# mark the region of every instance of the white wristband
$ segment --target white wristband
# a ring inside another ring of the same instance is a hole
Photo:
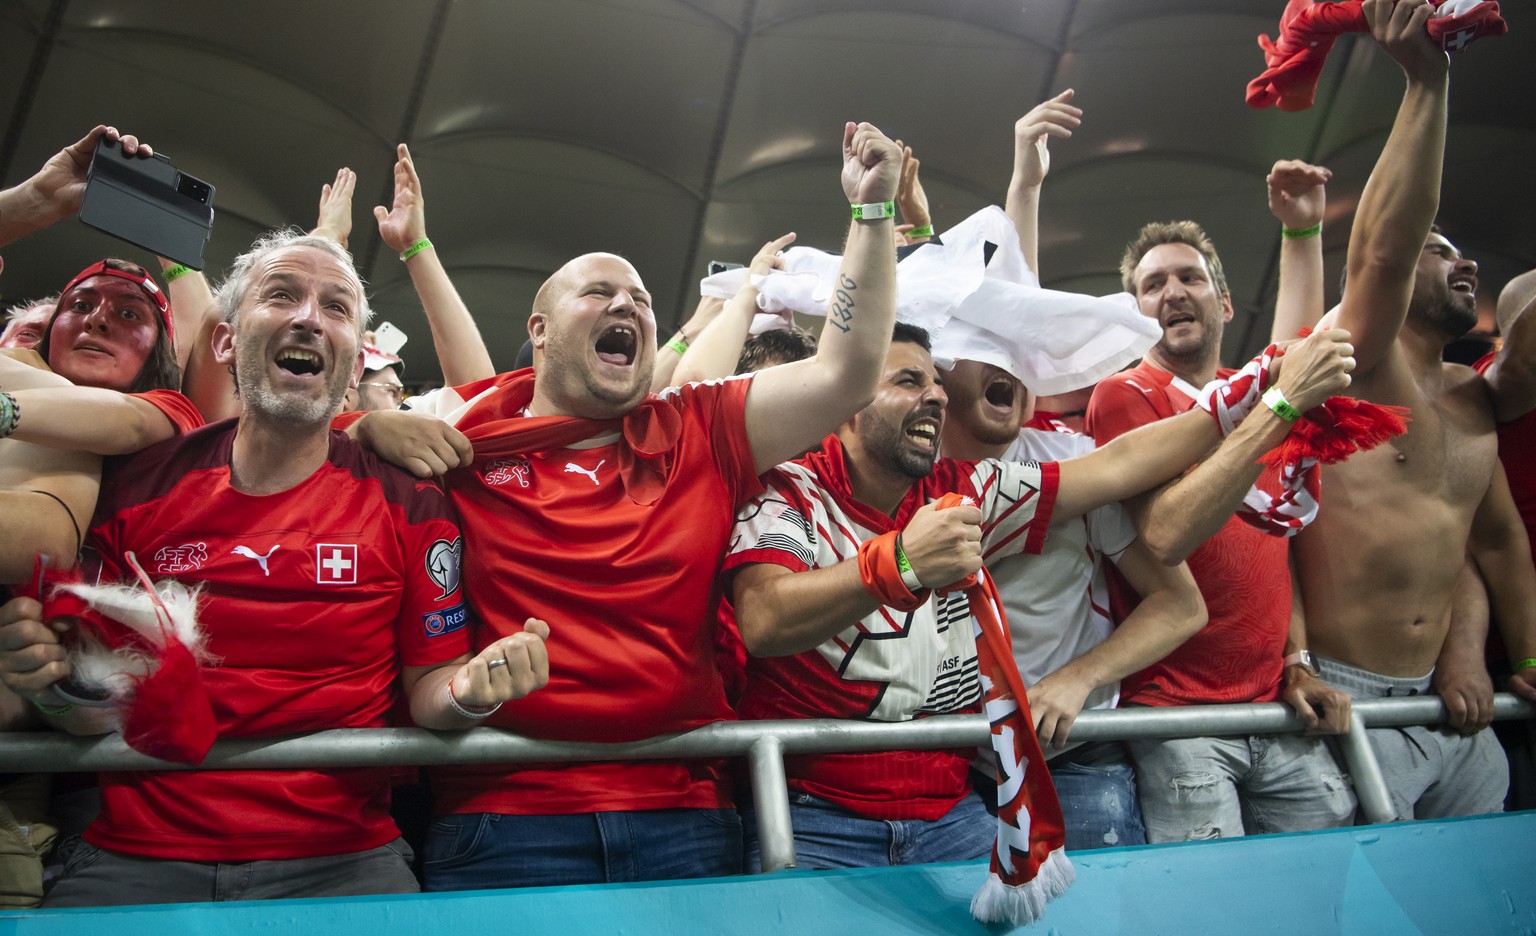
[[[486,718],[498,711],[502,703],[498,703],[487,708],[478,707],[470,708],[459,702],[453,694],[451,679],[445,686],[445,694],[449,707],[458,715],[465,718],[475,720],[481,720]]]

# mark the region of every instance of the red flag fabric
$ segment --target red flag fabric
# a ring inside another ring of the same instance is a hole
[[[1267,69],[1247,85],[1247,104],[1259,109],[1275,106],[1284,111],[1303,111],[1313,104],[1316,86],[1328,54],[1339,34],[1369,31],[1361,0],[1340,0],[1333,2],[1314,0],[1288,0],[1275,41],[1263,34],[1257,38],[1266,60]],[[1425,24],[1430,37],[1448,52],[1458,52],[1477,39],[1504,34],[1509,30],[1494,0],[1431,0],[1438,13]]]

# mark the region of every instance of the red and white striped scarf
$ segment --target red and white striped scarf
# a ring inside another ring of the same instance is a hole
[[[898,531],[894,530],[861,543],[858,558],[861,581],[874,598],[898,610],[911,611],[932,600],[931,592],[964,591],[969,602],[985,709],[990,726],[997,784],[998,832],[991,855],[989,875],[972,899],[971,910],[977,920],[1025,925],[1039,920],[1048,901],[1062,894],[1075,880],[1075,872],[1064,851],[1065,833],[1059,802],[1038,740],[1013,652],[1000,597],[985,569],[941,588],[910,591],[901,578],[896,557]],[[936,509],[946,509],[975,501],[953,491],[937,499]],[[827,440],[827,448],[837,449],[835,435]],[[823,458],[824,462],[842,463],[842,458]]]

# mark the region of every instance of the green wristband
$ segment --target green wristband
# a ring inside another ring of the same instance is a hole
[[[176,264],[163,271],[162,276],[167,285],[182,276],[195,271],[184,265]]]
[[[895,556],[900,577],[903,583],[911,593],[915,595],[922,591],[924,587],[912,567],[908,558],[905,554],[900,533],[898,533],[895,542]]]
[[[893,200],[878,203],[856,204],[851,205],[852,215],[853,220],[874,220],[894,218],[895,214],[895,204]]]
[[[414,243],[404,251],[399,254],[401,261],[406,261],[417,254],[434,246],[428,238],[422,238]]]
[[[664,345],[665,348],[675,351],[679,355],[685,354],[689,346],[685,338],[680,334],[675,336]]]
[[[1282,237],[1286,239],[1298,240],[1303,239],[1308,239],[1320,235],[1322,228],[1322,223],[1320,222],[1310,227],[1299,229],[1292,229],[1282,225]]]
[[[51,706],[31,698],[31,703],[35,707],[43,714],[52,717],[62,717],[70,713],[75,707],[73,703],[66,702],[63,706]]]
[[[1536,667],[1536,657],[1532,657],[1521,660],[1512,667],[1512,672],[1517,672],[1525,668]]]
[[[1292,424],[1296,423],[1302,417],[1302,412],[1287,400],[1278,386],[1270,388],[1263,393],[1260,401],[1283,419]]]
[[[931,223],[919,226],[914,226],[912,230],[906,232],[906,236],[910,238],[927,237],[932,237],[934,233]]]

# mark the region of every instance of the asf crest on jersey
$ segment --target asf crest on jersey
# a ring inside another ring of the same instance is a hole
[[[426,555],[426,567],[428,575],[441,591],[437,601],[446,598],[458,590],[460,586],[463,546],[462,536],[451,541],[437,540],[429,548]]]
[[[184,545],[163,547],[154,554],[154,571],[158,574],[172,574],[199,569],[207,560],[207,546],[203,541]]]
[[[528,458],[519,455],[492,461],[483,474],[483,480],[487,485],[497,487],[512,483],[526,489],[530,486],[531,467]]]

